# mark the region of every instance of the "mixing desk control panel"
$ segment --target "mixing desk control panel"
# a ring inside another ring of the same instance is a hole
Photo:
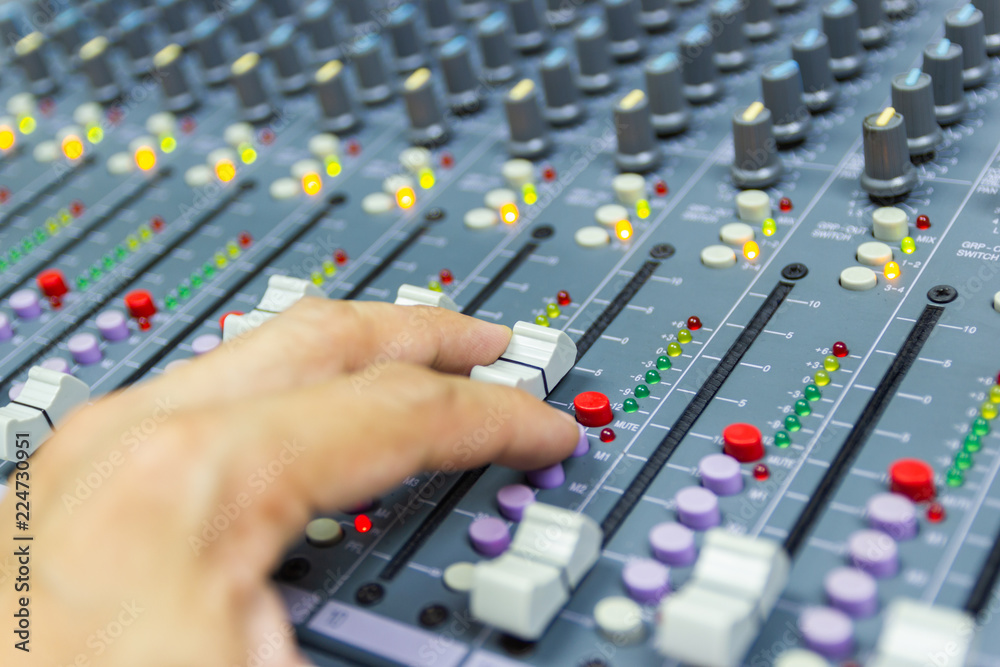
[[[1000,666],[1000,420],[1000,71],[1000,0],[459,0],[40,0],[0,6],[0,392],[0,457],[17,459],[16,434],[28,428],[43,440],[75,406],[165,372],[254,329],[305,296],[432,305],[513,327],[512,343],[497,362],[472,370],[473,380],[517,386],[576,416],[580,440],[570,459],[527,474],[495,465],[463,472],[429,471],[356,508],[314,518],[274,575],[302,647],[317,665],[629,667],[640,665],[958,667]]]

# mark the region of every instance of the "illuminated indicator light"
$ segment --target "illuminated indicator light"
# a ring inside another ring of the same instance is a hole
[[[774,439],[775,441],[775,445],[779,448],[785,448],[789,447],[791,443],[791,439],[789,433],[783,430],[780,430],[775,433]]]
[[[319,193],[322,188],[322,182],[318,173],[310,172],[302,176],[302,184],[303,190],[308,196],[313,196]]]
[[[243,248],[247,248],[252,244],[253,240],[252,236],[248,232],[244,232],[240,233],[237,240],[238,244]]]
[[[396,191],[396,201],[398,206],[403,209],[409,209],[416,203],[415,191],[410,186],[405,186]]]
[[[675,342],[670,342],[667,347],[667,355],[670,357],[676,357],[681,355],[682,351],[681,345]]]
[[[801,427],[801,423],[796,415],[787,415],[784,420],[784,426],[786,430],[793,433],[798,431]]]
[[[136,320],[140,330],[144,331],[148,331],[151,327],[151,323],[149,319],[144,317],[141,317]]]
[[[85,290],[89,285],[89,280],[86,275],[81,275],[76,278],[76,285],[78,290]]]
[[[946,484],[950,487],[960,487],[964,482],[964,475],[962,471],[956,468],[950,468],[946,474]]]
[[[645,382],[652,385],[657,384],[661,381],[660,373],[654,369],[650,369],[646,371],[644,376]]]
[[[84,148],[83,142],[75,135],[67,135],[62,141],[61,147],[64,155],[70,160],[76,160],[83,156]]]
[[[568,306],[571,302],[571,298],[568,292],[564,290],[560,290],[556,295],[557,303],[561,306]]]
[[[113,255],[106,255],[102,258],[102,262],[105,268],[109,270],[113,268],[116,263],[116,261]]]
[[[638,404],[636,400],[632,398],[624,399],[623,406],[623,411],[627,413],[633,413],[637,412],[639,408]]]
[[[808,384],[804,389],[804,393],[806,400],[811,401],[817,401],[821,399],[822,395],[821,391],[816,385],[812,384]]]
[[[185,284],[181,284],[177,290],[178,296],[180,300],[185,300],[190,297],[190,288]]]
[[[442,292],[443,288],[440,282],[432,280],[428,284],[428,289],[438,292]]]
[[[973,433],[968,433],[963,442],[963,449],[968,452],[973,453],[978,452],[982,446],[981,437]]]
[[[92,125],[87,130],[86,136],[88,141],[93,144],[98,144],[103,141],[104,135],[103,129],[96,125]]]
[[[324,280],[322,273],[318,271],[311,272],[310,278],[311,282],[316,285],[319,286],[323,284]]]
[[[418,180],[419,184],[422,189],[431,189],[435,184],[435,177],[433,172],[430,168],[424,167],[418,173]]]
[[[22,249],[25,254],[29,253],[35,246],[35,243],[29,238],[25,238],[22,242]]]
[[[768,237],[772,236],[776,233],[777,229],[777,224],[773,218],[766,218],[762,223],[762,233]]]
[[[548,165],[543,168],[542,174],[543,180],[547,182],[551,182],[555,180],[557,176],[556,170],[550,165]]]
[[[823,387],[829,384],[830,380],[829,373],[823,369],[816,371],[813,378],[815,384],[819,387]]]
[[[185,116],[181,121],[180,125],[181,131],[185,134],[190,134],[196,129],[197,125],[196,121],[193,117],[189,116]]]
[[[229,257],[233,259],[237,258],[240,254],[240,250],[238,246],[233,242],[229,242],[226,246],[226,251]]]
[[[955,455],[954,464],[955,468],[963,471],[972,467],[973,461],[972,454],[965,451],[960,451]]]
[[[445,268],[439,272],[439,278],[442,284],[447,285],[451,284],[454,280],[454,276],[450,270]]]
[[[643,398],[649,396],[650,392],[649,387],[644,384],[640,384],[635,387],[634,392],[635,396],[639,398]]]
[[[998,410],[997,405],[988,401],[982,404],[980,411],[981,417],[987,420],[992,420],[996,418],[998,414]]]
[[[0,125],[0,150],[6,151],[10,149],[15,145],[16,137],[12,128],[6,125]]]
[[[747,241],[743,247],[743,254],[747,260],[752,260],[756,259],[760,255],[760,251],[759,247],[757,243],[753,241]]]
[[[121,245],[117,245],[114,249],[114,253],[117,260],[120,261],[124,259],[127,255],[126,249]]]
[[[65,226],[71,221],[72,217],[70,213],[67,209],[63,208],[58,211],[57,215],[62,225]]]
[[[627,220],[624,219],[617,222],[615,226],[615,236],[622,242],[630,240],[633,234],[633,229],[631,223]]]
[[[85,206],[82,201],[75,200],[70,203],[69,210],[73,217],[79,217],[85,210]]]
[[[924,214],[919,214],[916,219],[916,225],[917,229],[924,230],[931,228],[931,222],[928,216]]]
[[[47,230],[50,235],[55,235],[59,231],[60,227],[58,223],[54,218],[51,218],[46,221],[45,225]]]
[[[900,273],[900,269],[898,263],[891,261],[885,264],[884,270],[884,274],[887,280],[893,280],[898,277]]]
[[[224,159],[217,162],[214,168],[215,173],[218,179],[223,182],[230,182],[236,177],[236,169],[234,164],[228,159]]]
[[[342,249],[337,249],[334,253],[333,257],[335,262],[339,265],[345,265],[349,258],[347,252]]]
[[[668,194],[669,190],[667,183],[662,180],[657,180],[654,186],[654,190],[658,196],[664,196]]]
[[[323,271],[326,276],[330,277],[336,274],[337,270],[336,266],[334,262],[330,260],[323,260],[322,267]]]
[[[916,244],[915,240],[911,237],[904,237],[900,243],[900,247],[901,251],[905,254],[913,254],[916,249]]]
[[[680,343],[685,344],[692,340],[692,335],[690,331],[686,329],[680,329],[677,334],[677,338]]]
[[[823,359],[823,366],[825,370],[829,372],[833,372],[839,369],[840,365],[838,360],[836,356],[832,355],[829,355]]]
[[[51,97],[45,97],[39,101],[38,107],[40,112],[45,116],[49,116],[53,112],[55,108],[55,104]]]
[[[263,128],[258,134],[258,138],[261,143],[265,145],[269,145],[273,143],[276,138],[275,132],[269,128]]]
[[[702,327],[702,323],[699,317],[695,316],[692,316],[687,319],[687,328],[691,331],[697,331]]]
[[[980,417],[974,419],[971,425],[972,432],[980,436],[986,436],[990,431],[989,423],[984,419]]]
[[[142,242],[148,242],[152,237],[152,231],[145,225],[141,225],[138,230],[139,237]]]
[[[128,249],[133,252],[137,250],[140,244],[138,239],[134,236],[130,235],[126,238],[125,242]]]
[[[896,112],[894,108],[890,106],[885,108],[879,115],[875,121],[875,125],[878,127],[885,127],[895,115]]]
[[[994,403],[1000,403],[1000,385],[994,385],[989,392],[989,400]]]
[[[202,272],[206,279],[209,279],[214,276],[216,271],[215,267],[210,264],[206,262],[202,267]]]
[[[926,514],[928,521],[934,523],[938,523],[944,520],[946,515],[945,508],[939,503],[935,502],[930,504]]]
[[[519,213],[516,204],[512,203],[506,203],[501,206],[500,212],[502,220],[507,224],[512,224],[516,223],[519,217]]]
[[[178,306],[177,300],[175,296],[171,294],[166,296],[164,300],[164,305],[167,310],[173,310]]]
[[[782,197],[779,201],[779,210],[782,212],[789,212],[793,209],[793,205],[791,200],[787,197]]]
[[[644,199],[641,199],[636,202],[636,214],[639,219],[645,219],[649,217],[651,210],[648,201]]]
[[[199,289],[203,285],[204,281],[203,277],[198,272],[194,272],[190,278],[191,285],[195,289]]]
[[[657,369],[663,371],[672,369],[672,363],[670,359],[666,356],[659,356],[656,361],[656,365]]]
[[[450,169],[454,164],[454,158],[452,154],[448,152],[443,152],[440,158],[440,163],[442,167],[446,169]]]
[[[845,343],[840,341],[838,341],[833,344],[832,351],[834,357],[841,358],[845,357],[850,353]]]
[[[228,261],[225,256],[221,253],[216,253],[213,258],[217,268],[221,269],[227,267]]]
[[[342,167],[336,156],[328,156],[325,161],[326,173],[331,177],[336,177],[341,173]]]
[[[549,326],[549,322],[548,318],[544,315],[537,315],[534,320],[536,325],[547,327]]]
[[[240,150],[240,157],[241,161],[245,164],[253,164],[256,160],[258,156],[256,150],[252,147],[248,146]]]
[[[532,205],[536,203],[538,198],[536,189],[533,184],[527,183],[522,186],[522,198],[526,205]]]
[[[103,274],[101,267],[97,265],[93,265],[89,270],[90,276],[92,280],[96,280],[100,278]]]
[[[557,304],[553,303],[546,304],[546,312],[547,316],[551,318],[555,318],[560,316],[561,312]]]
[[[599,435],[600,440],[605,443],[613,441],[615,438],[615,434],[613,430],[609,428],[603,428]]]
[[[0,190],[0,204],[5,203],[10,199],[11,193],[9,189],[3,186]]]
[[[166,154],[170,154],[176,149],[177,145],[177,141],[173,136],[169,135],[165,135],[160,138],[160,149]]]
[[[354,525],[356,530],[361,533],[366,533],[370,531],[372,527],[372,522],[365,514],[361,514],[354,518]]]
[[[352,156],[358,156],[361,152],[361,147],[360,143],[356,140],[352,139],[347,142],[346,146],[346,150],[348,154]]]
[[[799,416],[807,416],[811,414],[811,407],[809,403],[806,399],[800,399],[794,403],[794,409],[795,413]]]
[[[760,481],[764,481],[768,479],[770,475],[769,468],[764,464],[757,464],[753,470],[753,475],[756,480]]]
[[[18,128],[22,134],[29,135],[33,133],[37,127],[36,120],[31,116],[25,116],[19,119]]]
[[[106,113],[106,117],[112,125],[116,125],[121,122],[124,116],[124,113],[120,106],[115,106],[108,109]]]
[[[45,241],[49,236],[44,228],[39,228],[35,230],[34,234],[36,241],[40,243]]]

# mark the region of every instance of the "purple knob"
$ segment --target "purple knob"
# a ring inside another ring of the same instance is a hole
[[[68,361],[60,357],[54,357],[41,362],[40,366],[45,368],[66,374],[70,374],[70,365]]]
[[[879,493],[871,497],[866,505],[866,510],[869,526],[874,529],[884,532],[897,541],[912,539],[917,535],[918,527],[916,508],[913,502],[905,496],[893,493]]]
[[[548,467],[532,471],[528,471],[526,475],[528,482],[534,486],[541,489],[548,489],[555,488],[561,485],[565,482],[565,475],[561,462]]]
[[[0,312],[0,341],[7,340],[13,337],[13,331],[12,326],[8,317],[4,312]]]
[[[708,489],[696,486],[691,486],[681,490],[675,495],[676,509],[679,521],[685,525],[696,530],[704,530],[717,526],[721,523],[721,516],[718,503],[718,497]]]
[[[703,486],[719,496],[726,496],[736,494],[743,490],[743,481],[740,464],[734,457],[724,454],[712,454],[702,458],[698,467],[701,478],[701,482]]]
[[[859,569],[848,567],[839,567],[830,571],[824,579],[824,590],[831,606],[840,610],[854,618],[862,618],[874,615],[878,609],[877,588],[877,583],[871,575]]]
[[[70,352],[77,364],[86,365],[97,363],[103,358],[97,337],[89,333],[81,333],[70,338],[67,345]]]
[[[877,578],[885,578],[894,576],[898,570],[898,549],[894,540],[886,533],[875,530],[861,530],[853,533],[848,539],[848,550],[851,562],[857,567]]]
[[[500,511],[503,516],[514,521],[521,521],[524,511],[531,503],[535,502],[535,496],[533,490],[528,486],[521,484],[513,484],[502,487],[497,494],[497,500]]]
[[[635,559],[626,564],[622,572],[623,583],[630,597],[641,604],[655,604],[669,592],[669,568],[654,559]]]
[[[586,428],[582,425],[578,424],[579,432],[579,438],[576,447],[570,457],[579,457],[588,453],[590,446]]]
[[[121,311],[115,310],[106,310],[97,315],[96,320],[96,325],[102,336],[106,341],[116,342],[128,338],[130,332],[128,326],[126,316]]]
[[[475,550],[482,555],[490,558],[498,556],[506,550],[511,542],[511,538],[507,524],[498,518],[492,517],[475,519],[469,526],[469,534],[470,540]]]
[[[9,299],[9,304],[19,319],[29,320],[34,319],[40,316],[42,311],[38,294],[33,289],[23,289],[13,293]]]
[[[681,524],[673,522],[666,522],[655,525],[649,532],[649,541],[655,557],[660,561],[669,565],[681,567],[692,564],[696,558],[696,550],[694,534],[690,529]]]
[[[16,401],[20,395],[24,387],[25,383],[23,382],[14,382],[11,386],[8,392],[8,396],[11,401]]]
[[[191,345],[193,352],[197,355],[201,355],[211,351],[218,347],[222,343],[222,339],[217,334],[204,334],[197,337],[192,341]]]
[[[847,657],[852,653],[854,644],[853,636],[854,632],[852,620],[844,612],[827,607],[810,607],[802,611],[798,621],[798,625],[808,648],[830,659],[842,659]]]

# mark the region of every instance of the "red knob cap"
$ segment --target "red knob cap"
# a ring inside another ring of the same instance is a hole
[[[724,452],[741,462],[751,462],[759,460],[764,457],[764,450],[761,433],[758,428],[750,424],[742,423],[734,423],[729,425],[723,430]]]
[[[219,319],[219,323],[220,329],[224,331],[224,324],[227,317],[231,315],[243,315],[242,311],[229,311],[221,316]]]
[[[919,502],[933,499],[936,493],[934,482],[934,475],[932,467],[925,462],[915,459],[899,459],[890,465],[889,470],[891,481],[891,491],[906,496],[915,502]]]
[[[579,393],[574,400],[574,405],[577,421],[581,424],[588,427],[596,427],[603,426],[611,422],[613,417],[609,398],[602,393],[593,391]]]
[[[149,318],[157,312],[156,306],[152,296],[147,290],[134,290],[126,295],[124,299],[127,308],[130,314],[134,318]]]
[[[45,296],[58,298],[66,294],[69,290],[62,272],[56,269],[48,269],[38,274],[36,280],[40,290]]]

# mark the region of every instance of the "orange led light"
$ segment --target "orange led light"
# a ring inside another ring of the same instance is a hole
[[[320,176],[314,172],[309,172],[302,176],[302,186],[305,193],[310,196],[318,194],[322,188],[322,182]]]
[[[615,236],[621,241],[627,241],[631,239],[633,234],[633,228],[630,222],[626,219],[622,219],[615,224]]]
[[[235,178],[236,174],[236,168],[232,161],[224,159],[217,162],[215,166],[215,173],[219,180],[223,182],[229,182]]]
[[[501,218],[505,224],[515,224],[519,218],[519,212],[515,203],[506,203],[501,206],[500,211]]]
[[[403,209],[409,209],[415,204],[416,200],[414,189],[408,186],[400,187],[396,192],[396,201],[399,207]]]
[[[887,280],[892,280],[900,276],[900,268],[897,262],[891,261],[885,264],[884,271],[884,275]]]
[[[61,147],[64,154],[69,160],[77,160],[83,155],[84,149],[84,145],[80,138],[75,135],[67,135],[62,141]]]
[[[0,128],[0,150],[6,151],[13,147],[16,141],[16,137],[12,128],[6,125],[2,125]]]
[[[746,259],[750,260],[754,260],[759,256],[760,252],[759,246],[756,242],[752,241],[747,241],[743,247],[743,253]]]
[[[135,153],[135,162],[139,169],[144,171],[148,171],[152,169],[156,166],[157,159],[155,151],[150,146],[140,146]]]

